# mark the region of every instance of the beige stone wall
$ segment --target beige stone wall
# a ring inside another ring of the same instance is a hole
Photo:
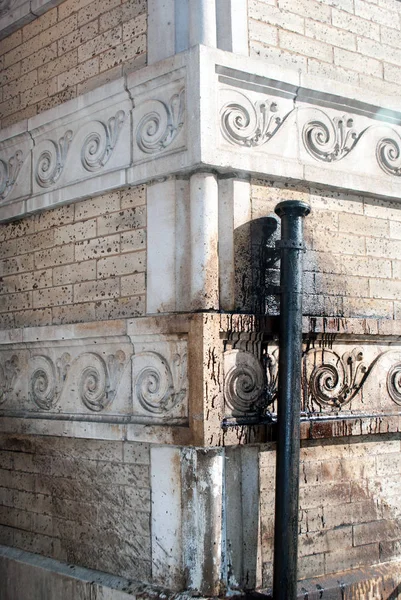
[[[0,543],[79,565],[148,582],[150,578],[150,503],[149,448],[148,444],[34,436],[17,436],[2,434],[0,440]]]
[[[0,225],[0,328],[7,328],[123,318],[140,315],[145,312],[146,232],[146,187],[137,186],[65,206],[17,221]]]
[[[42,112],[119,77],[123,74],[146,65],[147,0],[66,0],[62,4],[52,9],[6,38],[0,41],[0,112],[1,128]]]
[[[401,299],[401,205],[396,202],[372,198],[288,186],[272,182],[255,181],[252,186],[252,208],[254,220],[274,215],[274,207],[282,200],[296,198],[309,202],[313,211],[305,220],[305,238],[306,244],[304,284],[304,314],[314,316],[368,317],[390,319],[400,319]],[[277,231],[271,234],[268,253],[265,257],[265,288],[259,286],[259,294],[263,297],[264,289],[269,296],[267,312],[277,312],[278,262],[268,262],[274,258],[274,241],[278,235]],[[254,279],[258,274],[258,264],[253,264]]]
[[[338,80],[355,85],[359,85],[372,91],[398,96],[400,92],[401,33],[400,29],[401,3],[397,0],[313,0],[249,0],[249,20],[250,54],[270,62],[293,68],[312,75]]]
[[[361,438],[347,438],[303,443],[301,451],[300,480],[299,575],[302,579],[385,562],[401,558],[401,538],[399,497],[401,492],[401,451],[399,436],[365,436]],[[261,511],[262,533],[262,553],[264,584],[269,585],[271,578],[274,526],[275,445],[261,449],[260,459]]]

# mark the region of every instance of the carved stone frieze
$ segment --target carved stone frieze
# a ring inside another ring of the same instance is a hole
[[[172,95],[168,102],[164,102],[159,100],[148,100],[145,105],[148,112],[140,119],[136,129],[136,141],[139,148],[143,153],[152,154],[162,151],[169,147],[179,134],[184,125],[185,107],[185,90],[183,87],[179,92]]]
[[[16,355],[12,355],[12,356],[4,361],[4,363],[0,363],[0,405],[1,405],[8,401],[13,391],[15,383],[19,373],[18,361],[18,357]]]
[[[6,161],[0,159],[0,199],[5,200],[12,190],[16,182],[24,161],[24,154],[22,150],[18,150]]]
[[[119,109],[116,114],[108,119],[107,122],[99,121],[94,122],[92,128],[93,129],[85,139],[82,146],[81,153],[81,158],[82,164],[87,171],[98,171],[107,164],[117,143],[120,133],[126,118],[125,112]]]
[[[253,101],[244,94],[234,90],[230,95],[230,100],[223,105],[220,110],[220,126],[223,137],[229,142],[247,147],[251,147],[260,146],[266,143],[276,134],[286,115],[280,112],[280,104],[275,100],[268,98]]]
[[[101,356],[93,352],[80,355],[76,362],[79,362],[80,370],[78,389],[79,389],[79,396],[85,406],[90,410],[95,412],[99,412],[105,409],[114,399],[123,367],[126,360],[125,354],[122,350],[118,350],[115,354],[110,355],[105,359]]]
[[[302,384],[303,389],[301,410],[304,418],[328,415],[333,415],[398,414],[399,410],[397,405],[401,405],[401,350],[389,349],[374,345],[362,346],[347,344],[340,344],[336,347],[326,346],[306,347],[303,355]],[[238,349],[228,350],[224,353],[224,394],[226,409],[226,417],[268,418],[277,412],[278,373],[277,350],[267,348],[263,352],[260,345],[251,351]]]
[[[146,414],[155,417],[183,417],[188,415],[187,351],[185,343],[172,340],[168,342],[159,342],[156,337],[153,344],[138,342],[135,346],[137,350],[132,358],[133,394],[134,407],[136,405],[142,414]]]
[[[340,160],[347,156],[357,142],[359,136],[354,126],[354,119],[348,115],[332,118],[321,110],[321,119],[310,121],[304,125],[302,133],[303,142],[308,152],[317,159],[327,162],[331,162]]]
[[[59,179],[64,167],[70,145],[73,137],[73,133],[71,130],[67,130],[62,137],[59,138],[58,141],[50,140],[46,140],[42,143],[42,147],[35,168],[35,178],[39,186],[46,188],[55,184]]]
[[[276,352],[264,353],[260,356],[247,350],[237,348],[224,351],[223,359],[224,371],[224,396],[225,402],[233,416],[252,415],[261,415],[274,400],[277,392],[277,382],[278,368]]]
[[[61,393],[69,367],[69,362],[71,358],[68,353],[64,353],[55,363],[47,355],[35,355],[30,358],[29,363],[29,389],[28,396],[40,409],[49,410],[53,408],[57,402]]]
[[[333,350],[325,348],[316,350],[311,348],[304,356],[304,371],[308,386],[308,395],[322,407],[326,406],[340,408],[351,400],[359,391],[369,367],[363,362],[363,350],[359,347],[346,352],[341,356]]]
[[[131,342],[128,336],[100,337],[95,338],[73,339],[69,341],[55,340],[0,345],[0,414],[10,416],[22,416],[29,413],[31,417],[44,418],[49,415],[53,418],[72,418],[76,420],[106,419],[106,421],[123,419],[131,422],[167,424],[186,423],[188,418],[187,342],[172,335],[160,342],[160,336],[133,336]]]

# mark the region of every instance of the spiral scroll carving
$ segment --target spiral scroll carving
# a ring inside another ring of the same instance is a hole
[[[309,393],[312,399],[322,406],[329,406],[338,408],[351,401],[361,388],[362,383],[368,371],[368,368],[363,361],[363,353],[358,347],[350,352],[346,353],[341,357],[331,349],[317,350],[311,350],[306,354],[304,359],[308,363],[314,365],[310,374],[308,383]]]
[[[29,395],[31,400],[40,408],[44,410],[50,410],[56,403],[58,394],[56,374],[56,368],[51,359],[43,355],[39,355],[31,358],[32,369],[29,386]]]
[[[247,414],[256,412],[263,399],[266,386],[266,378],[264,370],[260,362],[256,356],[249,352],[235,349],[225,352],[225,363],[230,366],[225,370],[224,385],[224,396],[227,403],[232,410]]]
[[[401,405],[401,363],[395,363],[389,370],[387,376],[387,389],[389,394],[391,398],[396,404]]]
[[[247,147],[254,147],[263,145],[270,140],[282,124],[283,119],[278,113],[279,108],[277,103],[269,100],[252,102],[248,97],[238,92],[236,94],[236,100],[224,104],[220,112],[220,121],[221,131],[226,140],[234,144]]]
[[[187,357],[185,353],[181,354],[176,353],[173,357],[170,365],[166,358],[157,352],[142,352],[132,358],[136,367],[136,375],[134,381],[134,388],[135,396],[143,408],[148,412],[158,415],[166,414],[182,402],[186,395],[185,377],[186,373]]]
[[[22,150],[17,150],[14,155],[9,158],[7,162],[1,159],[0,162],[0,199],[2,200],[6,199],[11,192],[15,184],[20,171],[24,161],[24,156]]]
[[[136,132],[136,138],[138,146],[143,153],[152,154],[163,150],[169,146],[176,138],[184,125],[185,103],[185,90],[183,89],[178,93],[173,95],[168,103],[157,100],[153,100],[149,102],[151,110],[144,115],[138,124]]]
[[[70,145],[72,140],[73,134],[72,130],[67,130],[63,136],[56,142],[52,140],[45,140],[45,148],[39,156],[36,167],[35,176],[37,182],[41,187],[46,188],[55,184],[61,176],[63,170]]]
[[[84,404],[92,411],[100,411],[104,409],[108,403],[108,388],[105,363],[99,358],[97,360],[102,364],[98,367],[94,365],[86,368],[83,371],[80,378],[79,391],[80,396]]]
[[[400,139],[398,135],[395,131],[393,136],[397,136],[398,139],[387,137],[382,138],[378,143],[376,147],[376,156],[378,164],[383,171],[390,175],[401,176],[401,158]]]
[[[118,141],[119,135],[125,120],[125,111],[120,110],[105,123],[97,120],[93,125],[94,130],[85,138],[81,151],[81,161],[84,168],[88,171],[94,172],[104,167],[109,160]]]
[[[99,412],[105,409],[114,399],[119,380],[119,376],[122,370],[126,358],[124,351],[117,351],[115,355],[109,355],[105,361],[100,355],[93,353],[85,353],[80,355],[75,362],[80,364],[82,369],[80,373],[78,385],[80,399],[88,409],[95,412]]]
[[[317,159],[326,162],[332,162],[340,160],[346,156],[353,149],[359,138],[358,134],[355,128],[353,119],[346,115],[340,117],[330,118],[324,111],[319,111],[322,116],[320,120],[313,120],[309,122],[304,126],[302,136],[305,147],[312,156]]]

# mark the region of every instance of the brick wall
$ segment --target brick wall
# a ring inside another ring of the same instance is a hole
[[[65,206],[17,221],[0,225],[0,328],[7,328],[123,318],[144,314],[145,310],[146,230],[146,190],[144,186],[137,186]]]
[[[1,434],[0,442],[0,543],[83,566],[145,581],[150,580],[150,508],[149,445],[138,443],[29,436],[16,436]]]
[[[0,41],[0,112],[1,128],[37,114],[106,83],[146,64],[146,43],[147,5],[146,0],[66,0],[62,4],[52,9],[6,38]]]
[[[294,198],[307,201],[312,206],[312,212],[305,220],[305,238],[307,249],[305,256],[304,293],[304,314],[314,316],[366,317],[392,319],[401,318],[401,205],[396,202],[339,193],[294,187],[254,180],[252,187],[252,200],[253,220],[274,215],[274,207],[282,200]],[[269,295],[267,311],[271,313],[278,312],[277,297],[279,278],[277,258],[273,243],[280,233],[274,230],[270,236],[267,252],[263,258],[264,271],[259,263],[253,258],[253,286],[256,290],[255,308],[262,310],[265,294]],[[251,232],[254,246],[258,244],[257,234]],[[265,280],[258,283],[261,273]]]
[[[368,436],[356,439],[348,438],[303,443],[301,451],[300,481],[299,574],[302,579],[380,563],[401,558],[401,512],[399,501],[401,490],[401,451],[399,436]],[[264,586],[271,583],[274,522],[275,451],[272,445],[261,450],[260,459],[262,542],[262,553]]]
[[[301,72],[358,85],[375,92],[397,95],[400,93],[401,59],[401,3],[397,0],[375,0],[371,2],[360,0],[249,0],[249,20],[250,54],[280,65],[295,68]]]

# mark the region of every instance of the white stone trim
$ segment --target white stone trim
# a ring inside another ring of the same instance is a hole
[[[8,10],[1,15],[0,20],[0,40],[6,37],[23,26],[32,21],[52,8],[59,5],[64,0],[11,0]],[[3,4],[7,4],[4,1],[0,3],[0,12]]]
[[[248,11],[247,0],[148,0],[148,64],[150,65],[200,44],[212,48],[216,48],[248,56],[249,52],[248,29]]]
[[[3,418],[22,418],[30,420],[69,421],[102,424],[174,425],[189,426],[188,408],[189,389],[187,371],[187,335],[185,328],[179,335],[175,333],[160,335],[156,326],[152,334],[148,323],[146,336],[137,330],[138,326],[128,321],[105,321],[99,329],[98,323],[28,328],[0,332],[0,413]],[[151,382],[157,381],[157,389],[152,387]]]
[[[336,83],[319,81],[245,57],[202,46],[198,46],[136,72],[87,94],[0,132],[0,221],[5,220],[128,185],[134,185],[172,176],[187,177],[197,172],[212,172],[225,176],[234,172],[245,178],[251,176],[290,179],[348,191],[398,199],[401,173],[401,113],[395,100],[384,96],[373,96],[369,105],[360,90]]]
[[[191,241],[190,256],[191,266],[190,270],[191,282],[191,310],[219,309],[218,278],[218,271],[215,267],[218,263],[218,187],[216,175],[208,173],[195,173],[190,180],[190,229]]]

